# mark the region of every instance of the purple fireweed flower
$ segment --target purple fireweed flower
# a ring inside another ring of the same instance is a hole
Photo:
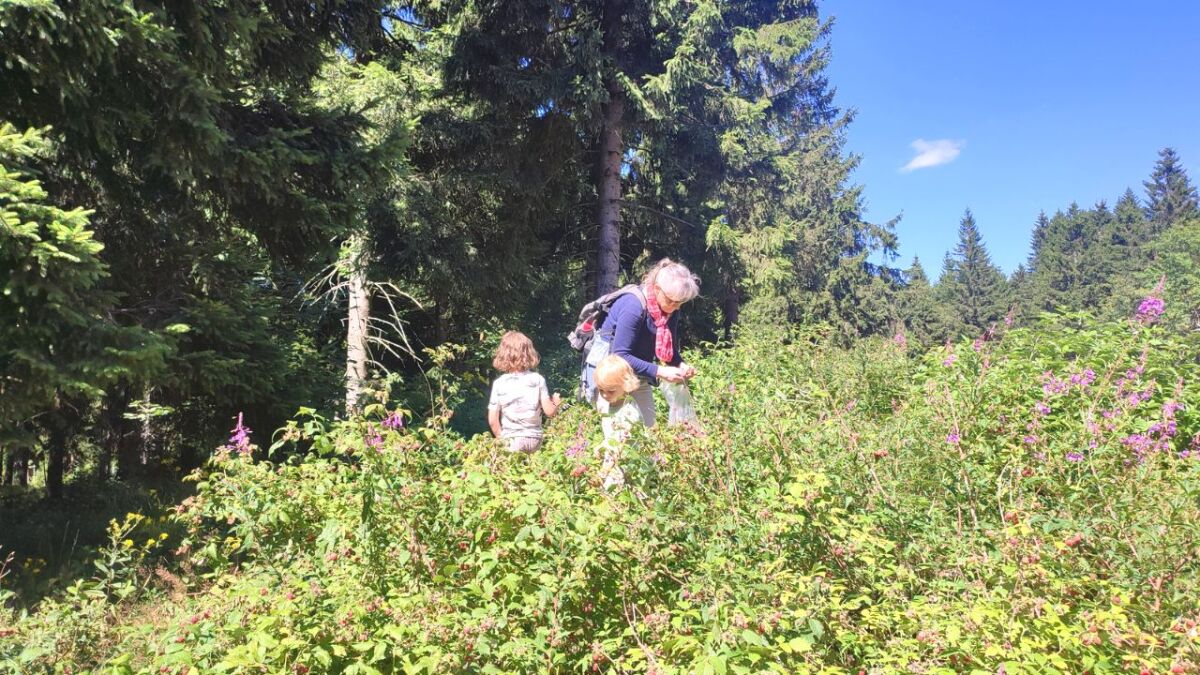
[[[1082,453],[1076,452],[1068,452],[1065,457],[1067,461],[1071,462],[1076,463],[1083,461],[1084,457]]]
[[[1135,315],[1135,320],[1144,325],[1149,325],[1155,323],[1164,311],[1165,305],[1163,300],[1157,297],[1149,296],[1141,301]]]
[[[585,434],[585,423],[580,423],[574,439],[574,443],[565,450],[565,456],[572,459],[580,457],[586,450],[588,443]]]
[[[587,439],[579,439],[565,450],[565,457],[574,459],[584,454],[587,447]]]
[[[1006,327],[1010,327],[1013,325],[1015,316],[1015,307],[1009,310],[1004,319],[1004,324]]]
[[[946,356],[942,362],[943,367],[949,367],[953,365],[957,360],[957,356],[952,352]]]
[[[1121,443],[1127,446],[1137,459],[1139,463],[1144,461],[1144,455],[1148,452],[1161,450],[1160,444],[1145,434],[1131,434],[1121,439]]]
[[[1095,371],[1089,368],[1080,373],[1075,374],[1070,377],[1070,382],[1071,384],[1080,388],[1085,388],[1091,385],[1094,381],[1096,377]]]
[[[1048,396],[1065,393],[1069,390],[1070,384],[1068,380],[1059,378],[1051,371],[1045,371],[1040,377],[1040,381],[1042,382],[1044,395]]]
[[[1183,404],[1173,400],[1167,400],[1162,407],[1162,414],[1165,419],[1173,419],[1176,412],[1184,407]]]
[[[1044,416],[1050,414],[1051,409],[1044,401],[1040,401],[1035,404],[1035,409],[1036,413]]]
[[[946,436],[946,443],[953,445],[958,445],[960,442],[960,437],[958,433],[952,432]]]
[[[1089,368],[1080,373],[1072,374],[1069,379],[1069,383],[1073,386],[1081,388],[1085,388],[1092,384],[1096,377],[1095,371]]]
[[[976,338],[973,342],[972,347],[973,351],[977,352],[977,353],[981,351],[983,347],[983,338]]]
[[[382,437],[377,431],[371,435],[367,437],[366,442],[367,446],[377,452],[382,452],[383,450],[384,442]]]
[[[390,429],[397,430],[404,428],[404,415],[398,411],[392,411],[382,422],[383,427]]]
[[[907,340],[905,335],[903,331],[897,331],[892,340],[895,345],[902,350],[907,349]]]
[[[1032,445],[1037,443],[1038,439],[1036,435],[1025,435],[1022,440],[1024,444]]]
[[[242,454],[249,454],[252,448],[250,440],[251,430],[243,424],[243,413],[239,413],[236,426],[230,433],[234,434],[230,437],[229,442],[234,450]]]

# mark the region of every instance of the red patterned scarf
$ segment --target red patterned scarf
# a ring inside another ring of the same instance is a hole
[[[669,364],[674,357],[673,344],[673,337],[668,325],[669,316],[663,313],[657,302],[655,290],[652,286],[645,294],[647,310],[656,327],[656,334],[655,355],[661,362]]]

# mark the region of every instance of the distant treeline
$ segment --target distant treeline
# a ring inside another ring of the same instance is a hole
[[[1128,188],[1111,208],[1104,200],[1087,210],[1073,203],[1064,211],[1038,215],[1032,233],[1029,258],[1008,279],[992,262],[969,209],[960,223],[958,245],[946,255],[938,282],[932,286],[918,259],[904,274],[905,286],[900,292],[896,310],[907,336],[926,344],[984,332],[1001,320],[1024,323],[1044,312],[1085,312],[1108,319],[1132,316],[1141,300],[1161,282],[1158,294],[1167,293],[1167,320],[1176,329],[1190,331],[1200,329],[1200,211],[1197,206],[1197,193],[1173,148],[1162,149],[1141,199]]]

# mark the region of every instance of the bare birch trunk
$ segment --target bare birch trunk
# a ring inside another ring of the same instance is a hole
[[[150,412],[152,404],[152,392],[151,387],[146,386],[143,391],[143,410],[145,414],[141,422],[140,438],[141,440],[139,462],[140,470],[144,472],[149,463],[151,457],[153,453],[154,435],[152,420],[152,416]]]
[[[347,351],[345,380],[346,392],[346,416],[352,416],[358,409],[368,372],[368,326],[370,314],[370,298],[366,266],[367,258],[363,249],[364,243],[357,237],[352,247],[349,278],[349,295],[347,325]]]

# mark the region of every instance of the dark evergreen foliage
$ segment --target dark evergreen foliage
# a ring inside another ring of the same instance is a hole
[[[960,222],[958,243],[953,252],[946,255],[941,276],[937,285],[937,295],[942,312],[943,334],[951,340],[963,335],[978,335],[1003,318],[1009,309],[1010,297],[1007,281],[1002,272],[992,262],[972,214],[968,208]]]
[[[1200,213],[1196,188],[1189,179],[1174,148],[1160,149],[1159,157],[1149,181],[1144,182],[1147,198],[1146,209],[1152,232],[1157,234],[1164,231],[1180,220],[1193,217]]]

